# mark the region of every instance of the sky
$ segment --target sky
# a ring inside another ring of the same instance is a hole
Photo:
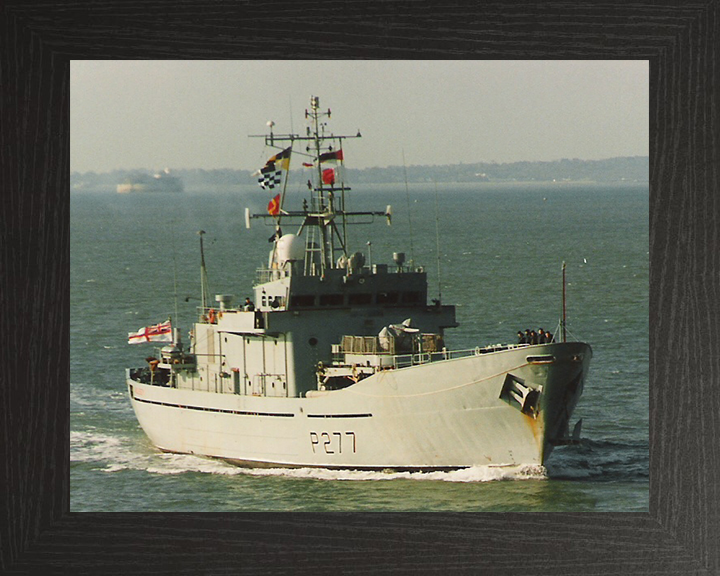
[[[192,61],[78,61],[71,61],[71,172],[106,172],[117,169],[256,169],[262,166],[270,153],[262,140],[247,136],[265,133],[267,121],[275,122],[275,133],[305,132],[304,114],[311,96],[319,96],[321,108],[333,110],[328,129],[335,134],[354,135],[360,130],[363,138],[346,141],[343,147],[346,167],[357,168],[490,162],[547,161],[569,158],[592,160],[623,156],[649,155],[649,70],[648,61],[450,61],[446,60]]]

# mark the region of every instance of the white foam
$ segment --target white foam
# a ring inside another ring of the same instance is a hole
[[[153,461],[156,455],[150,451],[143,453],[138,445],[128,437],[119,437],[96,432],[91,429],[81,432],[71,430],[70,453],[71,462],[79,462],[97,465],[98,469],[104,472],[116,472],[124,470],[147,470]]]
[[[512,480],[547,479],[546,468],[536,465],[494,466],[479,466],[444,472],[401,472],[387,471],[333,470],[322,468],[245,468],[232,465],[221,460],[190,455],[159,453],[145,443],[139,444],[132,438],[112,436],[89,429],[84,431],[71,431],[71,462],[97,463],[103,472],[111,473],[127,470],[140,470],[159,475],[177,475],[185,473],[198,473],[231,476],[235,475],[264,476],[337,481],[375,481],[398,480],[437,481],[467,483]]]
[[[536,465],[520,465],[504,467],[484,466],[476,466],[452,471],[422,472],[367,471],[359,470],[332,470],[320,468],[272,469],[257,469],[241,468],[243,474],[256,476],[280,476],[294,478],[325,480],[358,481],[396,480],[439,481],[467,483],[509,480],[545,479],[547,475],[544,467]]]
[[[157,474],[172,475],[193,472],[216,474],[240,474],[241,469],[221,461],[189,455],[161,454],[144,442],[138,442],[133,438],[122,436],[115,436],[95,432],[92,428],[84,431],[71,431],[70,452],[72,462],[95,463],[102,472],[113,473],[125,470],[138,470]]]
[[[226,463],[224,461],[190,455],[168,454],[162,454],[154,457],[152,464],[146,468],[147,472],[152,473],[166,475],[180,474],[190,472],[225,475],[237,475],[243,473],[243,469]]]
[[[74,462],[93,462],[106,460],[115,457],[120,449],[122,444],[120,439],[109,435],[96,433],[92,428],[85,431],[71,431],[70,442],[70,459]]]

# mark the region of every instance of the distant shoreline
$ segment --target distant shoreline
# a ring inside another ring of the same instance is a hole
[[[596,160],[566,159],[548,162],[518,162],[502,164],[482,162],[435,166],[395,166],[360,169],[345,167],[345,179],[352,185],[423,184],[530,184],[536,185],[649,183],[649,156],[636,156]],[[256,179],[249,170],[224,169],[173,169],[172,174],[181,179],[187,189],[202,189],[255,184]],[[71,172],[71,189],[76,191],[116,186],[130,175],[140,173],[152,174],[153,170],[116,170],[104,173],[88,172]],[[290,183],[305,182],[310,176],[311,170],[296,169],[290,171]]]
[[[408,188],[415,193],[433,193],[436,189],[441,192],[450,187],[466,191],[501,190],[536,189],[540,191],[560,190],[574,187],[585,188],[649,188],[649,181],[618,181],[614,182],[580,181],[501,181],[479,182],[408,182]],[[239,183],[241,184],[213,184],[186,186],[184,192],[139,192],[120,194],[126,197],[142,197],[168,195],[178,198],[184,195],[211,194],[236,194],[267,196],[267,192],[255,184]],[[404,192],[405,183],[386,182],[384,183],[373,183],[349,184],[349,189],[356,193],[367,191],[375,192],[385,190],[389,192]],[[118,195],[116,186],[107,184],[93,187],[70,188],[73,195],[111,194]],[[297,181],[288,186],[288,193],[296,194],[298,189],[304,187]]]

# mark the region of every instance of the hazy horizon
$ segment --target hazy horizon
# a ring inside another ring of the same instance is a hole
[[[284,61],[71,61],[71,172],[156,169],[254,170],[264,164],[268,151],[262,140],[247,136],[265,133],[267,120],[275,121],[275,133],[304,132],[304,113],[312,94],[320,97],[321,109],[332,108],[329,130],[335,134],[354,135],[359,129],[363,138],[345,141],[347,168],[368,168],[392,166],[425,166],[470,163],[544,162],[565,159],[595,160],[649,155],[649,72],[648,61]]]
[[[174,171],[190,171],[199,170],[210,172],[215,170],[220,171],[240,171],[255,172],[257,168],[216,167],[218,168],[192,167],[185,167],[181,166],[171,167],[155,167],[147,165],[143,166],[120,167],[102,171],[94,170],[78,171],[80,170],[71,170],[72,173],[83,174],[94,172],[98,174],[109,174],[115,172],[158,172],[163,171],[167,168],[171,173]],[[588,162],[599,162],[611,160],[618,158],[650,158],[646,155],[626,156],[619,156],[606,158],[588,159],[589,160],[574,158],[560,158],[553,160],[534,161],[530,160],[521,160],[510,162],[497,162],[498,165],[521,163],[548,162],[560,162],[564,160]],[[402,164],[379,166],[368,166],[364,168],[353,168],[360,170],[366,170],[393,168],[403,168]],[[444,166],[446,165],[407,164],[405,168],[431,168],[435,166]],[[302,173],[302,167],[292,166],[291,171]],[[461,164],[482,164],[486,162],[478,162],[466,161]],[[447,165],[457,165],[462,162],[456,162]]]

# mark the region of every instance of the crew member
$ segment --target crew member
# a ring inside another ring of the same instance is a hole
[[[149,367],[151,372],[155,372],[156,369],[159,363],[158,359],[152,356],[146,358],[147,363],[148,361]]]
[[[255,309],[254,303],[251,301],[249,297],[246,297],[244,306],[244,310],[247,311],[254,311]]]

